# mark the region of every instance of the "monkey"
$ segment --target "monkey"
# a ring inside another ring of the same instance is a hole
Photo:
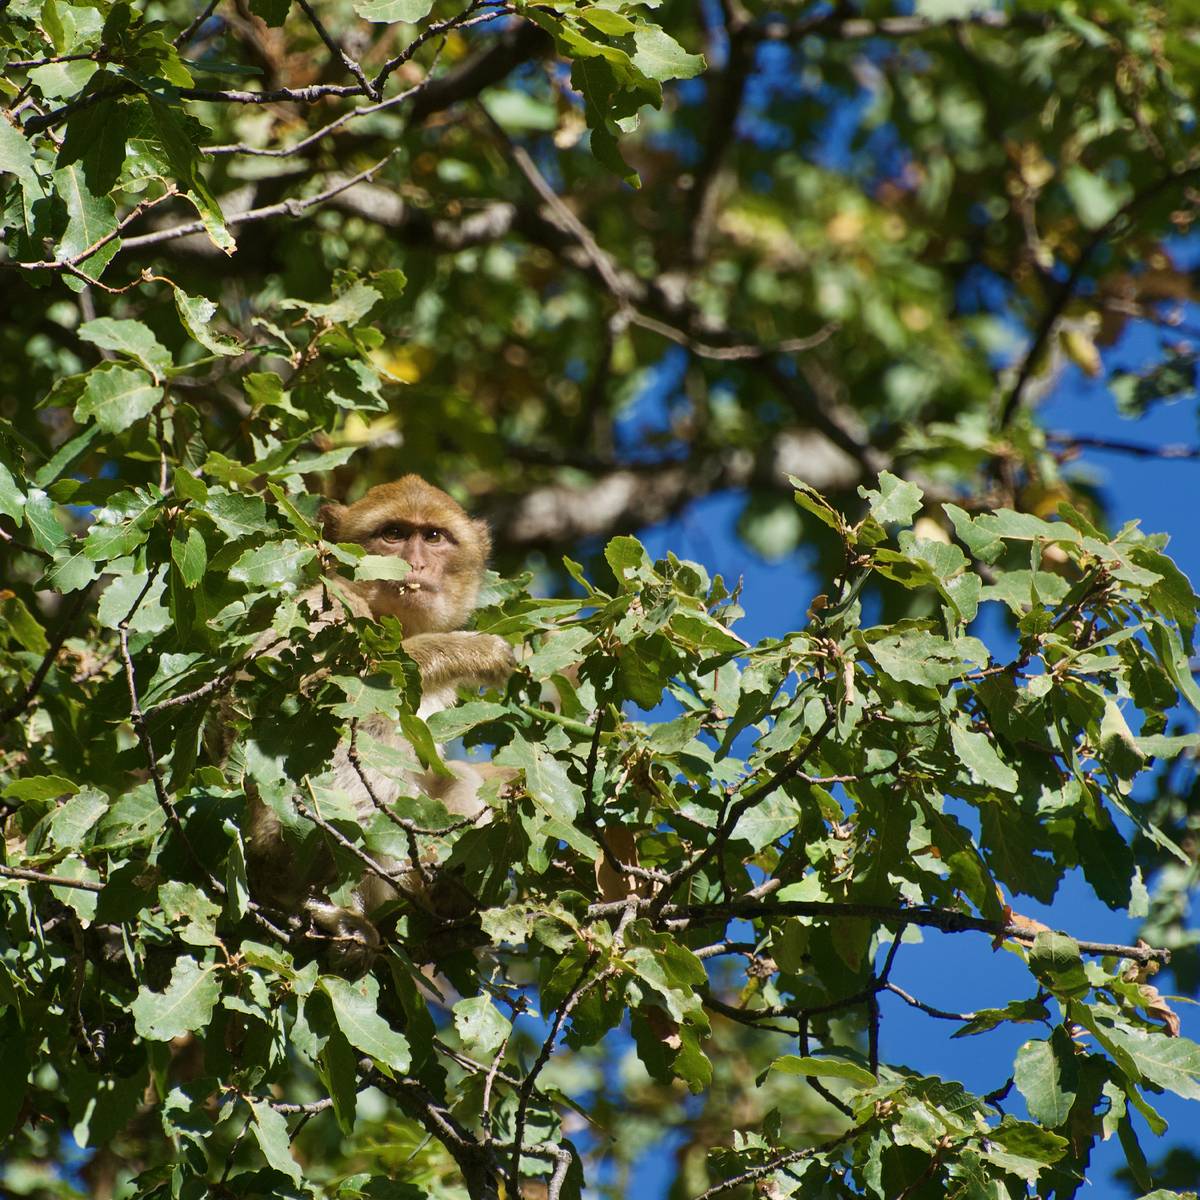
[[[425,717],[454,703],[456,688],[503,684],[515,667],[513,647],[501,636],[462,630],[475,606],[492,539],[486,523],[470,517],[448,494],[411,473],[394,482],[373,487],[355,504],[325,504],[317,514],[327,541],[360,544],[369,554],[401,557],[411,569],[402,580],[343,581],[353,615],[374,619],[396,617],[403,631],[403,649],[418,667],[422,688],[419,715]],[[329,876],[333,862],[327,857],[306,873],[293,862],[277,814],[256,796],[251,797],[246,845],[252,887],[278,908],[301,909],[333,943],[331,955],[335,968],[350,976],[364,973],[381,944],[370,914],[397,894],[387,881],[367,872],[356,888],[352,907],[336,906],[320,895],[321,876]],[[361,820],[373,815],[376,801],[390,807],[406,790],[404,782],[441,801],[453,815],[476,818],[485,808],[477,794],[487,766],[452,762],[450,777],[414,772],[406,782],[354,761],[347,739],[338,746],[332,763],[335,786],[351,799]],[[392,722],[379,715],[361,722],[361,731],[392,747],[412,749]],[[321,584],[301,597],[320,625],[345,618],[334,605],[319,611],[324,588]],[[381,867],[394,870],[396,863],[382,862]]]

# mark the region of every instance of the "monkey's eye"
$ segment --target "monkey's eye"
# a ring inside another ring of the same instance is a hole
[[[444,540],[445,536],[442,530],[435,528],[430,528],[424,532],[423,536],[426,541],[430,543],[438,543]]]
[[[394,525],[387,526],[380,530],[378,536],[388,542],[396,542],[403,541],[405,537],[405,531],[399,526]]]

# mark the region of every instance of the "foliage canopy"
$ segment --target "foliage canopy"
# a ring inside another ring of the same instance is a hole
[[[7,838],[0,873],[0,1116],[9,1191],[75,1195],[59,1163],[68,1133],[91,1153],[84,1171],[92,1195],[376,1197],[625,1194],[624,1171],[670,1131],[682,1139],[675,1195],[1074,1196],[1099,1138],[1118,1136],[1139,1189],[1154,1187],[1133,1118],[1161,1134],[1156,1092],[1200,1100],[1200,1053],[1151,979],[1167,953],[1048,930],[1015,912],[1077,870],[1110,910],[1147,914],[1146,868],[1195,869],[1142,797],[1200,742],[1171,723],[1200,702],[1190,665],[1199,600],[1157,536],[1111,530],[1031,402],[1068,364],[1095,373],[1132,313],[1164,331],[1155,369],[1111,381],[1130,412],[1188,391],[1195,367],[1167,301],[1189,294],[1162,238],[1191,225],[1196,15],[1117,3],[821,7],[793,16],[760,4],[441,2],[159,4],[10,0],[0,11],[6,113],[0,123],[0,536],[0,790]],[[301,593],[381,566],[319,536],[318,491],[343,495],[409,468],[437,475],[497,524],[501,557],[474,625],[527,648],[510,684],[421,721],[416,677],[394,621],[309,628]],[[301,861],[319,844],[333,848],[340,890],[413,855],[471,899],[453,918],[411,894],[395,904],[385,953],[361,980],[339,978],[314,931],[251,893],[242,834],[250,794],[277,809]],[[742,533],[763,552],[785,554],[807,535],[827,572],[826,592],[797,602],[794,629],[750,645],[736,631],[738,589],[674,554],[655,563],[628,530],[729,487],[746,490]],[[515,776],[488,789],[489,821],[464,825],[423,795],[362,823],[331,783],[333,747],[351,736],[364,762],[383,771],[439,768],[447,743],[488,753]],[[982,1096],[880,1052],[880,1006],[894,1001],[972,1037],[1028,1025],[1011,1071]],[[907,943],[988,936],[1028,974],[988,1010],[953,1014],[892,980]],[[356,732],[377,714],[403,725],[411,757]],[[855,131],[839,148],[829,121],[849,111]],[[1012,323],[1030,335],[1013,360]],[[1028,1119],[1004,1109],[1014,1087]]]

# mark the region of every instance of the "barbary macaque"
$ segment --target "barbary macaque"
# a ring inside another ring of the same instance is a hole
[[[462,630],[474,608],[491,544],[486,523],[470,518],[449,495],[411,473],[394,482],[373,487],[357,503],[324,505],[319,514],[328,541],[360,544],[372,555],[399,556],[412,568],[402,580],[339,581],[358,617],[396,617],[404,632],[403,648],[419,667],[422,689],[420,715],[427,716],[454,703],[456,688],[503,684],[514,667],[513,647],[500,636]],[[257,798],[252,801],[247,843],[252,888],[269,904],[295,912],[302,907],[333,944],[331,956],[337,968],[350,975],[367,969],[380,941],[369,914],[398,894],[387,881],[367,871],[357,887],[352,908],[334,905],[320,894],[332,867],[328,857],[306,873],[296,866],[275,812]],[[451,763],[452,777],[414,772],[406,781],[353,761],[348,741],[339,746],[332,762],[335,786],[352,800],[361,821],[372,816],[377,802],[391,807],[400,796],[418,791],[440,800],[452,814],[466,818],[478,817],[484,806],[476,793],[488,769],[468,763]],[[378,716],[362,721],[358,731],[392,747],[411,748],[391,720]],[[321,585],[302,598],[323,623],[344,618],[339,604],[329,604]],[[390,872],[399,864],[385,860],[379,865]]]

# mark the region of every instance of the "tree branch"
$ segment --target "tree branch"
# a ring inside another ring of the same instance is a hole
[[[1047,441],[1068,451],[1091,448],[1126,454],[1137,458],[1181,460],[1200,459],[1200,447],[1183,444],[1165,444],[1157,446],[1091,435],[1060,432],[1048,432]]]
[[[1051,298],[1019,367],[1015,381],[1003,404],[1000,415],[1000,427],[1005,429],[1010,424],[1019,409],[1023,395],[1044,349],[1062,315],[1072,299],[1095,253],[1143,206],[1170,188],[1184,184],[1200,176],[1200,164],[1173,171],[1138,192],[1093,233],[1081,249],[1076,261]]]
[[[975,916],[957,910],[923,906],[891,905],[828,901],[776,901],[755,899],[706,904],[665,904],[658,916],[665,921],[705,922],[722,918],[759,918],[784,915],[819,917],[828,919],[858,916],[886,922],[894,921],[954,933],[968,931],[984,932],[995,938],[1006,938],[1028,943],[1035,941],[1036,933],[1024,926]],[[1171,951],[1165,948],[1081,940],[1064,933],[1075,941],[1082,953],[1098,956],[1124,957],[1140,963],[1158,962],[1165,964],[1170,961]],[[589,908],[589,916],[597,909],[611,909],[613,905],[596,905]]]
[[[360,183],[371,179],[397,153],[394,149],[370,167],[350,177],[340,179],[320,193],[306,198],[292,198],[256,209],[224,216],[225,225],[230,226],[252,223],[276,216],[299,217],[312,208],[325,202]],[[197,220],[125,239],[118,252],[162,243],[203,232],[203,221]]]
[[[298,4],[324,44],[333,56],[339,60],[360,86],[364,94],[374,101],[381,100],[378,86],[367,79],[360,64],[346,53],[331,36],[313,9],[308,0],[297,0]]]
[[[98,882],[60,877],[29,869],[0,865],[0,877],[31,882],[42,883],[58,887],[72,888],[97,893],[103,892],[105,884]]]
[[[484,1146],[452,1115],[449,1108],[413,1080],[391,1078],[377,1071],[371,1077],[372,1084],[396,1100],[404,1112],[419,1123],[429,1134],[443,1145],[458,1166],[471,1200],[499,1200],[499,1168],[492,1149]],[[519,1190],[509,1195],[520,1196]]]
[[[710,1200],[721,1193],[759,1180],[792,1163],[832,1151],[856,1137],[861,1131],[860,1126],[852,1126],[837,1137],[819,1146],[810,1147],[786,1153],[775,1158],[766,1163],[749,1169],[709,1188],[697,1196],[694,1200]]]

